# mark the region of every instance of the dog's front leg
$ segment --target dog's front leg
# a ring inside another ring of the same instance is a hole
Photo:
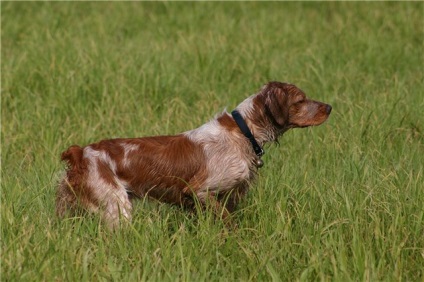
[[[212,211],[217,218],[221,219],[227,228],[229,228],[233,227],[232,221],[231,218],[231,214],[229,210],[227,209],[225,205],[222,205],[220,201],[219,201],[214,193],[209,193],[206,205],[206,207],[211,207]]]

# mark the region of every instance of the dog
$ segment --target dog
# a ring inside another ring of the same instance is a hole
[[[230,113],[225,111],[198,128],[177,135],[134,138],[122,138],[105,140],[82,147],[74,145],[62,153],[61,159],[67,163],[66,173],[58,186],[56,201],[56,212],[59,217],[74,213],[80,209],[93,213],[99,213],[108,226],[113,229],[121,224],[122,219],[131,220],[132,212],[132,199],[147,197],[193,209],[198,205],[204,208],[211,207],[215,214],[224,220],[235,210],[236,206],[247,192],[250,185],[257,175],[257,171],[263,164],[261,157],[264,153],[263,147],[265,143],[277,141],[280,136],[289,129],[320,125],[329,117],[332,107],[324,103],[308,99],[302,90],[292,84],[273,81],[266,84],[258,93],[247,98]]]

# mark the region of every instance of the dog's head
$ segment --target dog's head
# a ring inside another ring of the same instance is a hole
[[[272,141],[276,141],[279,136],[289,129],[320,125],[329,117],[332,109],[330,105],[321,102],[308,99],[303,91],[292,84],[279,82],[270,82],[263,87],[259,93],[248,98],[244,101],[236,108],[247,122],[254,136],[261,143]]]
[[[308,99],[303,91],[291,84],[278,82],[270,82],[264,86],[257,97],[263,106],[265,117],[268,118],[277,129],[284,131],[291,128],[305,127],[319,125],[323,123],[330,115],[332,108],[330,105],[321,102]]]

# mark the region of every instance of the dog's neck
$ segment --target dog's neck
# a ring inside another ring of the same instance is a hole
[[[258,101],[254,101],[257,95],[252,95],[237,106],[236,110],[239,112],[255,139],[258,144],[263,147],[265,143],[277,141],[278,137],[284,132],[279,132],[279,131],[268,118],[264,110],[262,105],[257,105]]]
[[[235,110],[231,112],[231,114],[234,120],[243,134],[250,142],[255,153],[259,158],[265,153],[263,149],[258,143],[240,113],[236,110]]]

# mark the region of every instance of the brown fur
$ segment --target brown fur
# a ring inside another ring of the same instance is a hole
[[[193,208],[196,198],[203,205],[212,204],[216,213],[224,217],[234,210],[237,204],[246,193],[250,183],[254,180],[257,170],[255,163],[258,157],[254,154],[251,144],[242,133],[232,117],[225,112],[208,123],[196,129],[174,136],[162,136],[138,138],[104,140],[84,147],[72,146],[62,154],[62,158],[68,165],[66,175],[60,183],[57,195],[56,206],[58,216],[64,216],[67,211],[74,212],[79,206],[90,212],[100,212],[104,219],[112,228],[118,225],[120,216],[131,220],[131,198],[150,197],[165,202]],[[261,147],[267,142],[274,141],[290,128],[318,125],[327,119],[331,111],[331,107],[323,103],[307,99],[304,93],[294,85],[277,82],[270,82],[257,94],[247,99],[237,107]]]

